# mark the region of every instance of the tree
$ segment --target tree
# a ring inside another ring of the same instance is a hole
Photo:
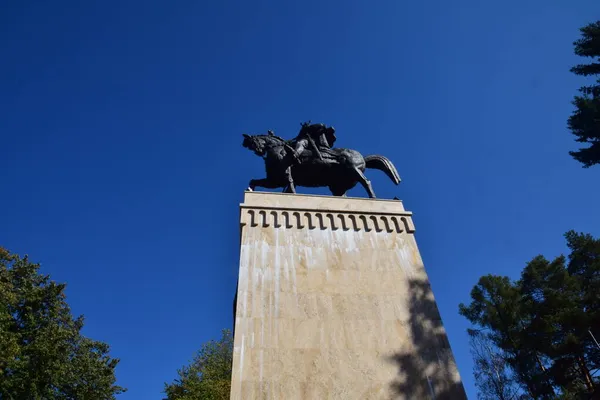
[[[509,278],[488,275],[481,278],[471,293],[471,303],[467,306],[461,303],[459,310],[495,347],[511,369],[512,375],[523,391],[532,398],[555,399],[586,399],[600,397],[600,390],[597,374],[600,370],[600,352],[590,332],[600,327],[600,241],[592,236],[571,231],[566,233],[567,244],[571,252],[568,259],[562,256],[550,261],[539,255],[526,264],[518,281],[512,282]],[[479,392],[490,393],[489,387],[485,386]],[[475,356],[479,371],[484,371]]]
[[[165,384],[166,400],[228,400],[230,395],[233,348],[233,338],[230,330],[223,330],[221,339],[217,341],[210,341],[204,344],[200,350],[194,357],[190,365],[178,370],[178,378],[172,384]]]
[[[18,399],[70,400],[75,399],[114,399],[116,395],[126,390],[115,385],[115,368],[120,360],[109,357],[109,345],[82,336],[83,316],[73,318],[65,299],[65,285],[51,281],[48,275],[40,275],[38,264],[31,263],[26,256],[22,258],[0,247],[0,399]]]
[[[483,400],[516,400],[520,399],[522,395],[519,387],[515,380],[512,372],[508,365],[507,358],[503,352],[495,346],[494,342],[484,333],[480,331],[469,329],[468,332],[470,339],[470,349],[474,362],[474,372],[475,384],[478,389],[478,399]]]
[[[593,329],[597,338],[600,334],[600,239],[595,239],[590,235],[570,231],[565,234],[568,247],[571,251],[567,268],[570,275],[576,279],[580,288],[579,308],[582,316],[578,320],[578,332],[583,350],[583,356],[585,364],[589,369],[590,376],[600,372],[600,349],[591,333]],[[600,392],[600,383],[595,379],[594,384],[596,391]]]
[[[575,96],[573,103],[576,109],[568,120],[568,126],[578,142],[591,145],[568,153],[575,159],[583,164],[585,168],[600,163],[600,79],[596,79],[595,84],[579,88],[580,95]],[[572,68],[571,72],[581,76],[591,76],[596,77],[600,75],[600,20],[580,29],[582,38],[574,42],[575,52],[578,56],[593,58],[590,64],[581,64]]]
[[[514,379],[531,398],[554,399],[554,393],[551,389],[548,379],[544,376],[545,368],[536,349],[531,346],[529,338],[524,332],[526,316],[522,305],[519,287],[516,283],[511,282],[509,278],[491,275],[487,275],[480,278],[478,283],[471,292],[472,301],[470,305],[459,304],[459,313],[467,318],[470,322],[478,327],[496,347],[502,351],[504,358],[512,370]]]
[[[579,280],[568,273],[565,256],[561,256],[552,261],[548,261],[542,256],[538,256],[528,263],[523,272],[519,283],[523,306],[526,311],[527,323],[523,333],[530,339],[530,346],[534,347],[544,361],[546,375],[554,387],[559,388],[561,393],[583,393],[587,390],[593,392],[593,383],[584,359],[588,323],[588,319],[581,303],[581,288]]]

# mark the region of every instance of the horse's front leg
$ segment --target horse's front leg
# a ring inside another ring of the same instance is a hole
[[[288,184],[284,190],[285,193],[296,193],[296,189],[295,186],[291,172],[291,166],[287,168],[285,173]]]
[[[256,187],[261,187],[269,189],[273,189],[281,187],[281,184],[278,183],[274,181],[267,178],[262,178],[264,179],[252,179],[249,184],[249,189],[250,191],[254,191]]]

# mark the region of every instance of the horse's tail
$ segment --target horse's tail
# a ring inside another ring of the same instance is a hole
[[[366,168],[373,169],[377,169],[383,171],[397,186],[401,181],[399,175],[395,167],[391,161],[385,157],[380,155],[370,155],[363,158],[366,164]]]

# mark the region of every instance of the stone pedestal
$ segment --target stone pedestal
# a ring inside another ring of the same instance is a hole
[[[404,210],[402,202],[396,201],[247,192],[241,208],[241,254],[235,316],[234,354],[231,399],[240,400],[267,399],[295,400],[316,399],[445,399],[460,400],[466,397],[415,240],[411,213]]]

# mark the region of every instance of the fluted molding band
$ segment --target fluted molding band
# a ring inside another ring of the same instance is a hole
[[[337,211],[333,210],[321,211],[305,209],[300,209],[247,206],[241,205],[241,225],[253,227],[270,227],[290,229],[350,230],[372,232],[402,232],[413,233],[415,229],[410,211],[400,214],[395,214],[372,212],[366,213],[350,212],[342,210]]]

